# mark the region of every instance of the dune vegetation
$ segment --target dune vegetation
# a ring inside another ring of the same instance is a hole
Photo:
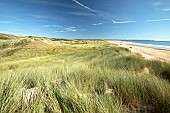
[[[170,112],[170,64],[165,62],[145,60],[141,55],[130,52],[128,49],[122,48],[103,40],[69,40],[31,37],[10,39],[11,38],[1,36],[0,41],[0,113],[128,113],[140,112],[161,113],[166,113]]]

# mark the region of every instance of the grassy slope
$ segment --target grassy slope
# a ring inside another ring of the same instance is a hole
[[[141,111],[142,112],[146,111],[153,112],[170,112],[170,86],[169,82],[170,72],[170,64],[164,63],[157,61],[148,61],[143,59],[140,55],[132,53],[126,49],[114,46],[104,41],[65,41],[63,40],[51,41],[56,43],[49,44],[45,43],[41,40],[32,41],[32,39],[25,40],[25,39],[17,40],[8,40],[0,42],[0,74],[0,112],[4,113],[23,112],[28,113],[35,112],[56,113],[54,112],[77,113],[81,112],[90,113],[94,112],[101,113],[116,113]],[[1,46],[1,45],[8,43],[8,46]],[[28,94],[32,92],[32,97]]]

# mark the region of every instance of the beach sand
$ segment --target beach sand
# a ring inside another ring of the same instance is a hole
[[[120,41],[108,41],[111,43],[116,44],[121,47],[127,48],[132,52],[138,53],[142,55],[145,59],[154,60],[158,60],[163,61],[170,62],[170,50],[166,50],[154,48],[149,47],[145,46],[141,46],[133,44],[128,42]]]

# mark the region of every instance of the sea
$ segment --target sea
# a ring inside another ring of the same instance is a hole
[[[136,45],[144,46],[148,46],[149,47],[161,49],[170,50],[170,41],[162,41],[148,40],[120,40],[123,41],[129,42]]]

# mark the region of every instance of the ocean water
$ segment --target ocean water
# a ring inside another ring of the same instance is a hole
[[[122,40],[120,41],[124,41],[132,43],[136,45],[146,46],[154,48],[163,49],[170,50],[170,41],[161,41],[147,40]]]

